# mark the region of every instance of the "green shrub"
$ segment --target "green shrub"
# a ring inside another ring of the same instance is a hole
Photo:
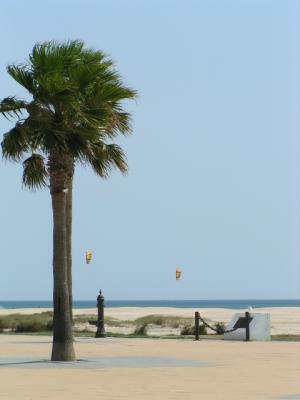
[[[53,324],[52,318],[53,314],[52,312],[45,312],[38,314],[38,313],[30,315],[12,314],[5,316],[0,319],[0,332],[6,329],[17,332],[36,332],[47,331],[52,330]]]
[[[215,323],[214,327],[217,331],[216,333],[221,335],[222,333],[223,335],[226,329],[226,327],[224,323],[225,322],[218,322],[216,323]]]
[[[74,326],[75,324],[88,323],[92,325],[96,325],[97,323],[97,317],[94,315],[89,315],[79,314],[81,315],[76,315],[73,319]],[[111,317],[105,316],[105,324],[109,326],[119,326],[121,327],[129,324],[133,322],[131,321],[124,321]]]
[[[16,321],[15,317],[13,317],[9,315],[2,317],[1,320],[0,324],[1,328],[0,328],[2,332],[4,329],[13,330],[14,330],[16,326]]]
[[[144,324],[138,325],[135,329],[134,334],[136,335],[147,336],[147,325],[149,324],[145,323]]]
[[[137,323],[139,325],[148,324],[163,325],[165,321],[165,317],[160,315],[157,315],[153,314],[155,315],[150,315],[138,318],[133,322]]]
[[[21,321],[19,322],[16,327],[15,331],[18,332],[37,332],[46,331],[46,325],[41,322],[34,319],[27,319],[29,320]]]
[[[50,319],[46,324],[46,331],[53,331],[53,319]]]
[[[5,323],[3,319],[4,318],[0,318],[0,332],[4,332],[3,331],[5,328]]]
[[[184,325],[181,330],[181,335],[195,335],[195,325],[190,325],[190,324],[188,325]],[[199,328],[199,334],[202,335],[206,335],[207,333],[206,327],[203,323]]]
[[[137,325],[145,323],[158,325],[166,327],[178,328],[183,325],[192,324],[194,319],[192,318],[187,318],[175,316],[165,315],[161,315],[154,314],[142,317],[141,317],[132,322]]]

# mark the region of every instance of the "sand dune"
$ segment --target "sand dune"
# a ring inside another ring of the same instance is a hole
[[[134,320],[140,317],[153,314],[166,315],[182,317],[194,317],[194,312],[199,311],[202,317],[210,321],[216,322],[221,321],[226,323],[230,320],[234,313],[238,312],[242,312],[245,310],[238,310],[218,308],[204,308],[196,310],[189,308],[154,307],[153,307],[122,307],[118,308],[105,308],[105,315],[122,320]],[[300,307],[275,307],[273,308],[262,308],[254,309],[253,312],[260,313],[271,313],[272,334],[300,334]],[[14,313],[29,314],[38,313],[51,310],[52,309],[36,308],[28,308],[26,309],[0,309],[0,316]],[[96,308],[91,309],[74,309],[74,315],[87,314],[96,316],[97,312]]]

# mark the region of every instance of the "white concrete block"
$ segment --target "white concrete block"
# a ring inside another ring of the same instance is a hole
[[[250,316],[253,318],[250,323],[250,341],[267,341],[271,339],[271,327],[270,314],[262,313],[250,313]],[[239,328],[232,332],[224,334],[224,340],[239,340],[243,341],[246,340],[246,328]],[[239,318],[245,318],[245,313],[236,313],[233,317],[229,324],[227,325],[226,330],[232,330]]]

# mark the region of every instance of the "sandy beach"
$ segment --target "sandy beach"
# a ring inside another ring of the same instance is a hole
[[[211,322],[217,322],[221,321],[226,323],[229,322],[234,313],[241,312],[245,310],[240,310],[217,308],[204,308],[196,310],[188,308],[146,307],[122,307],[118,308],[105,308],[105,316],[117,319],[123,321],[127,320],[132,321],[138,318],[149,315],[163,315],[193,318],[195,311],[199,311],[202,317]],[[273,307],[271,308],[257,308],[252,311],[256,313],[270,313],[271,317],[271,334],[300,334],[300,307]],[[27,314],[40,313],[46,311],[51,311],[51,309],[35,308],[25,308],[23,309],[0,309],[0,316],[6,315],[14,313]],[[97,312],[96,308],[90,309],[74,309],[74,316],[84,314],[96,316]]]
[[[257,400],[295,400],[300,398],[300,342],[227,342],[215,340],[189,341],[183,340],[143,339],[119,339],[114,338],[96,339],[76,339],[76,356],[83,361],[75,363],[48,363],[51,347],[51,337],[0,335],[0,398],[4,400],[86,400],[120,400],[124,399],[141,400]]]
[[[295,400],[300,399],[300,342],[237,342],[218,340],[213,337],[196,341],[192,340],[136,338],[105,338],[99,339],[75,336],[75,348],[78,362],[62,363],[50,363],[52,336],[24,335],[13,335],[5,333],[0,335],[0,399],[7,400],[96,400],[100,399],[111,400],[200,400]],[[132,321],[144,316],[157,315],[193,318],[195,310],[185,308],[125,307],[123,308],[105,308],[105,315],[123,322]],[[300,334],[300,308],[257,308],[253,312],[270,313],[272,322],[272,334]],[[205,308],[198,311],[209,321],[219,321],[228,322],[234,313],[242,310]],[[39,309],[0,309],[0,317],[14,313],[28,315],[51,310],[38,308]],[[96,320],[96,309],[74,309],[74,316],[89,315]],[[164,333],[164,327],[156,327],[157,335]],[[126,328],[122,325],[114,331],[122,333]]]

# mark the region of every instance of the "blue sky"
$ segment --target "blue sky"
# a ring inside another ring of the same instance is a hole
[[[6,64],[25,60],[36,42],[47,40],[83,39],[89,47],[103,50],[113,58],[126,83],[140,92],[138,101],[127,106],[133,117],[133,136],[119,141],[127,153],[130,170],[126,178],[115,172],[108,181],[99,180],[88,168],[78,167],[75,176],[73,262],[74,299],[94,299],[101,286],[109,299],[213,299],[254,298],[300,298],[299,252],[300,244],[299,138],[300,118],[300,39],[299,30],[300,2],[295,0],[196,0],[145,0],[25,1],[10,0],[1,5],[0,28],[2,43],[0,58],[0,98],[15,95],[22,97],[28,96],[6,73]],[[1,257],[0,299],[52,299],[52,221],[50,196],[47,190],[31,193],[21,187],[21,165],[1,161],[0,176],[2,189],[0,213]],[[1,117],[0,122],[0,137],[13,125]],[[94,259],[90,265],[85,265],[84,252],[93,249]],[[183,269],[182,281],[175,282],[175,267]]]

